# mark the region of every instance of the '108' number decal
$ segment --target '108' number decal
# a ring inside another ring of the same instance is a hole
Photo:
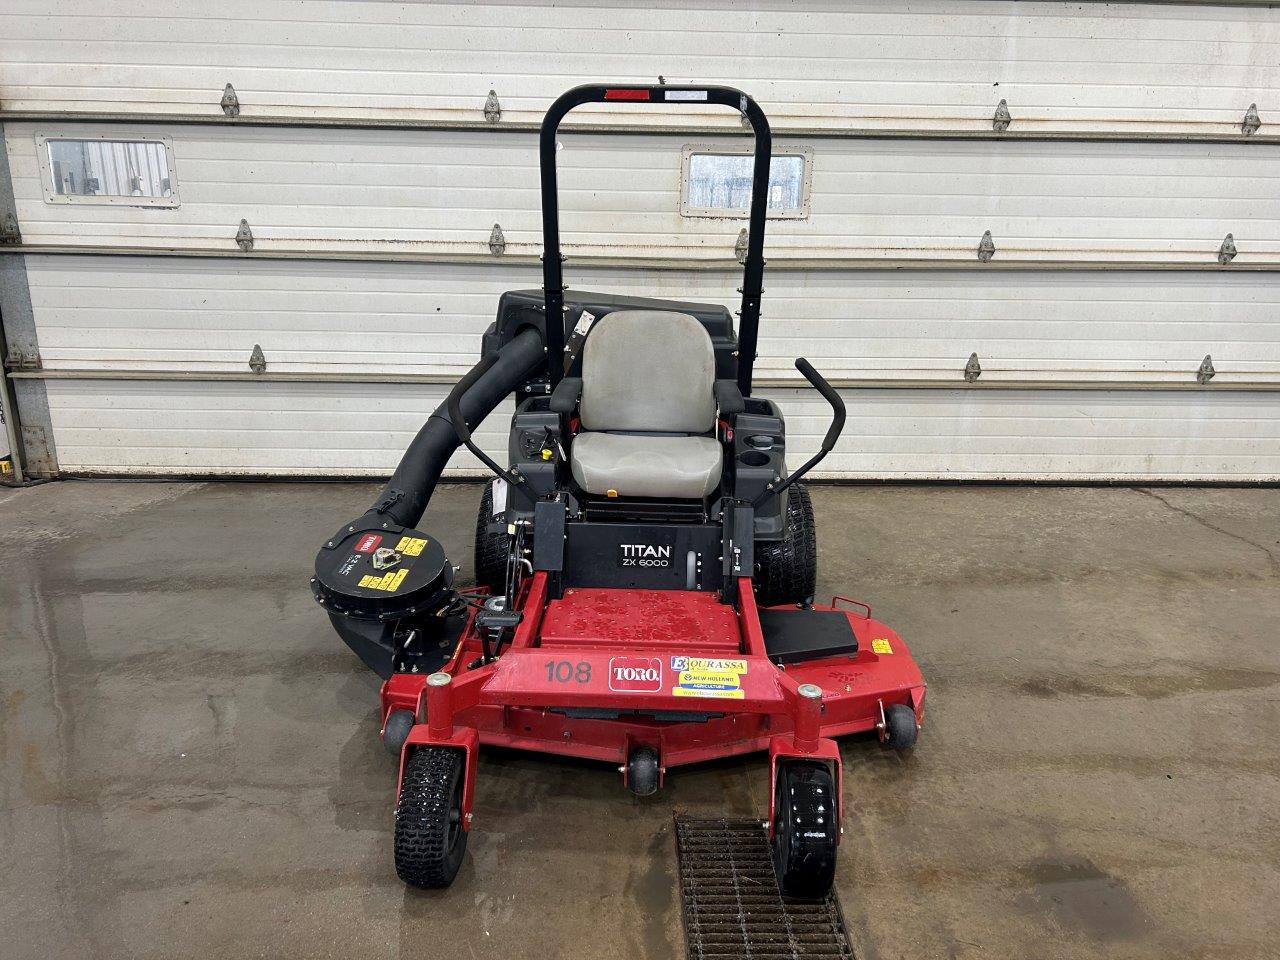
[[[566,660],[557,661],[549,660],[545,665],[548,682],[566,683],[575,682],[586,685],[591,679],[591,663],[587,661],[581,661],[575,664]]]

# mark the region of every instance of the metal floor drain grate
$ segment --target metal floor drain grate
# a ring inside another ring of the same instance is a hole
[[[778,889],[767,835],[758,820],[692,819],[676,817],[676,830],[685,933],[689,960],[804,960],[808,958],[854,958],[834,892],[821,902],[805,903],[783,901]]]

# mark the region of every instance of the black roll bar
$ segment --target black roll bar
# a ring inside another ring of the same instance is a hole
[[[716,104],[736,109],[748,122],[754,133],[755,146],[752,190],[738,332],[738,386],[743,396],[750,396],[757,345],[764,263],[763,250],[771,156],[771,130],[763,111],[750,96],[734,88],[722,86],[676,85],[645,86],[588,84],[569,89],[552,104],[541,124],[539,144],[543,222],[543,280],[546,316],[546,342],[552,390],[563,376],[564,325],[563,321],[564,287],[560,246],[556,154],[556,135],[560,122],[569,111],[582,104],[600,102],[650,104],[658,103],[687,105]]]

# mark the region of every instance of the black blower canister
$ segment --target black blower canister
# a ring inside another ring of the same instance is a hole
[[[358,520],[344,528],[324,545],[317,555],[312,588],[317,601],[331,613],[360,620],[389,621],[419,615],[432,615],[452,598],[453,570],[439,541],[418,530],[376,522],[376,515]]]

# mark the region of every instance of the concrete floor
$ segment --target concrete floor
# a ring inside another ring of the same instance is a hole
[[[673,811],[759,816],[766,805],[765,768],[758,757],[675,772],[656,801],[635,801],[605,767],[490,750],[481,761],[475,831],[459,881],[447,893],[406,892],[390,865],[394,766],[376,739],[377,682],[339,642],[306,590],[310,564],[319,541],[372,500],[373,485],[69,483],[0,494],[0,953],[5,959],[210,957],[671,958],[683,956],[671,823]],[[917,753],[904,760],[864,738],[844,744],[848,811],[838,884],[859,958],[1268,957],[1280,952],[1280,637],[1280,489],[816,488],[822,587],[865,598],[910,641],[930,684],[929,711]],[[477,486],[442,488],[425,524],[468,567]]]

